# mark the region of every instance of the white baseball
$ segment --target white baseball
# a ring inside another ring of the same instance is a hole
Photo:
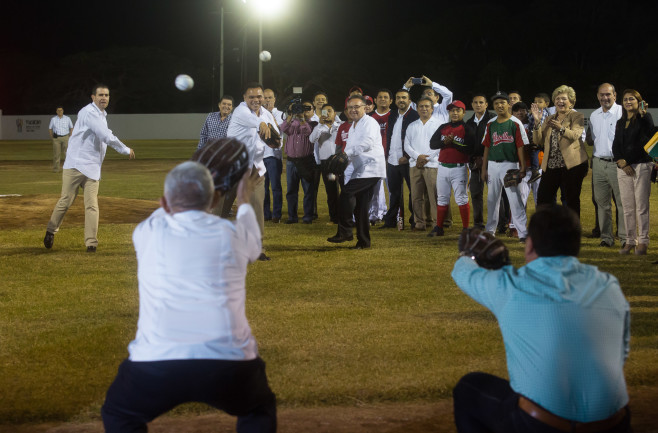
[[[267,62],[271,60],[271,54],[269,51],[263,50],[259,55],[259,59],[263,62]]]
[[[194,80],[189,75],[183,74],[181,74],[176,77],[175,82],[175,87],[181,91],[187,91],[191,90],[194,86]]]
[[[327,176],[327,179],[331,181],[335,181],[336,179],[336,178],[335,174],[331,173],[330,172]]]

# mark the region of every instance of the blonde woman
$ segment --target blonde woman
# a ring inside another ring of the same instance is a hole
[[[582,184],[588,169],[588,158],[582,137],[584,128],[584,115],[573,110],[576,100],[576,95],[574,89],[566,85],[562,85],[554,90],[552,97],[556,110],[555,114],[549,116],[541,123],[542,113],[538,106],[533,103],[531,109],[536,125],[533,129],[533,141],[543,147],[544,155],[541,168],[543,173],[537,196],[537,205],[554,203],[558,188],[566,202],[565,204],[580,216],[580,196]]]
[[[617,174],[627,234],[627,241],[620,251],[620,254],[628,254],[635,248],[635,255],[646,255],[649,241],[649,211],[650,177],[654,160],[644,151],[644,146],[654,134],[654,124],[651,114],[646,111],[648,106],[639,93],[632,89],[628,89],[623,92],[622,104],[623,108],[622,116],[617,123],[612,147],[613,157],[618,167]]]

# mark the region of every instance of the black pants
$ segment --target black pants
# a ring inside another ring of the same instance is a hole
[[[348,237],[352,236],[352,208],[355,221],[357,236],[357,245],[365,247],[370,247],[370,237],[369,230],[370,226],[369,217],[369,207],[375,188],[380,178],[361,178],[359,179],[352,179],[344,185],[341,191],[339,201],[339,212],[338,235],[342,237]]]
[[[554,169],[549,168],[543,173],[538,190],[537,205],[554,203],[558,188],[559,189],[567,207],[572,208],[580,218],[580,197],[582,184],[588,170],[588,164],[587,161],[569,169],[565,167]]]
[[[326,161],[322,161],[322,179],[324,183],[327,197],[327,201],[329,212],[330,220],[334,223],[338,224],[339,194],[339,179],[338,175],[334,180],[329,180],[327,176],[329,173],[326,168]]]
[[[402,196],[404,187],[405,180],[409,191],[411,191],[409,168],[409,164],[403,164],[395,166],[387,163],[387,182],[390,195],[389,204],[389,208],[383,219],[385,224],[392,227],[396,226],[398,213],[401,205],[404,206],[404,201]],[[410,214],[409,222],[413,227],[414,221],[411,194],[409,192],[408,202],[409,216]]]
[[[471,170],[471,176],[469,180],[469,187],[471,195],[471,202],[474,226],[484,226],[483,201],[483,197],[484,183],[481,178],[481,169]]]
[[[265,371],[265,363],[259,358],[247,361],[207,360],[203,359],[145,362],[133,362],[126,359],[119,367],[118,374],[108,390],[105,402],[101,410],[104,426],[107,432],[146,432],[148,422],[181,404],[188,402],[203,402],[237,417],[237,432],[243,433],[260,432],[277,432],[275,396],[269,388]]]
[[[547,425],[533,418],[518,407],[519,395],[510,386],[508,381],[492,375],[478,372],[479,373],[470,373],[460,379],[453,391],[453,396],[455,423],[459,433],[557,433],[561,431]],[[600,433],[630,433],[630,411],[615,428]]]

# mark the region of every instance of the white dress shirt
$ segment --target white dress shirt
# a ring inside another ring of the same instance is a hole
[[[433,112],[432,116],[437,118],[439,122],[439,126],[445,123],[449,123],[449,113],[446,107],[453,101],[453,93],[446,87],[439,84],[435,82],[432,82],[432,89],[443,97],[441,103],[434,104],[433,108]],[[416,103],[412,102],[411,107],[416,110]],[[403,86],[404,89],[409,90],[406,86]]]
[[[379,123],[369,115],[365,115],[351,126],[348,137],[345,152],[348,156],[353,170],[350,175],[350,179],[368,178],[386,178],[386,167]],[[346,169],[345,182],[348,182]]]
[[[281,160],[282,158],[282,151],[284,136],[286,134],[281,134],[281,142],[282,146],[277,149],[274,149],[268,146],[267,145],[264,151],[264,158],[270,157],[274,157]],[[283,117],[283,113],[275,107],[271,112],[272,116],[279,127],[284,120]]]
[[[391,142],[389,144],[389,154],[387,162],[394,166],[399,166],[399,159],[404,156],[403,149],[403,145],[401,135],[402,131],[402,127],[404,116],[409,110],[412,107],[408,107],[405,113],[397,113],[399,114],[393,127],[391,138]]]
[[[438,161],[439,149],[430,149],[430,139],[436,131],[442,124],[437,117],[431,116],[424,125],[421,119],[417,119],[408,126],[405,138],[405,149],[409,157],[409,161],[410,167],[415,167],[419,155],[428,155],[429,159],[425,167],[432,168],[438,168]]]
[[[133,240],[138,261],[139,301],[139,317],[136,337],[128,346],[131,361],[151,361],[185,359],[249,360],[258,357],[257,344],[251,332],[245,313],[246,290],[245,285],[247,264],[256,260],[261,252],[260,232],[253,208],[248,204],[242,204],[238,210],[235,223],[203,211],[191,210],[170,215],[160,208],[134,229]]]
[[[62,169],[75,169],[87,177],[94,180],[100,180],[101,174],[101,168],[106,152],[108,144],[119,153],[125,155],[129,155],[131,149],[121,142],[108,127],[106,118],[107,113],[92,102],[79,111],[72,136],[70,137],[65,161]]]
[[[316,125],[308,139],[314,144],[314,153],[316,164],[321,164],[321,161],[325,160],[336,153],[336,145],[335,143],[338,129],[342,123],[337,117],[331,127],[324,124],[320,124]]]
[[[250,166],[255,166],[258,170],[260,176],[265,175],[266,169],[263,161],[265,150],[268,146],[261,138],[259,134],[260,123],[264,122],[273,125],[276,130],[280,132],[278,125],[273,116],[267,109],[261,107],[259,113],[255,113],[249,108],[245,102],[241,102],[234,110],[227,132],[227,137],[233,137],[243,142],[247,148],[250,160]]]
[[[594,142],[593,156],[600,158],[604,158],[608,159],[612,158],[612,144],[614,140],[616,124],[622,115],[622,107],[614,102],[612,106],[606,113],[601,107],[591,114],[589,118],[591,135]]]

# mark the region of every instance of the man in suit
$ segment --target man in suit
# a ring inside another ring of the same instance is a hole
[[[482,143],[487,124],[493,116],[487,109],[488,107],[487,96],[481,93],[478,93],[473,96],[471,104],[474,114],[466,123],[466,127],[474,131],[476,139],[474,145],[473,155],[469,164],[470,173],[469,186],[471,198],[474,226],[484,230],[483,199],[484,182],[481,177],[482,161],[484,150]]]

